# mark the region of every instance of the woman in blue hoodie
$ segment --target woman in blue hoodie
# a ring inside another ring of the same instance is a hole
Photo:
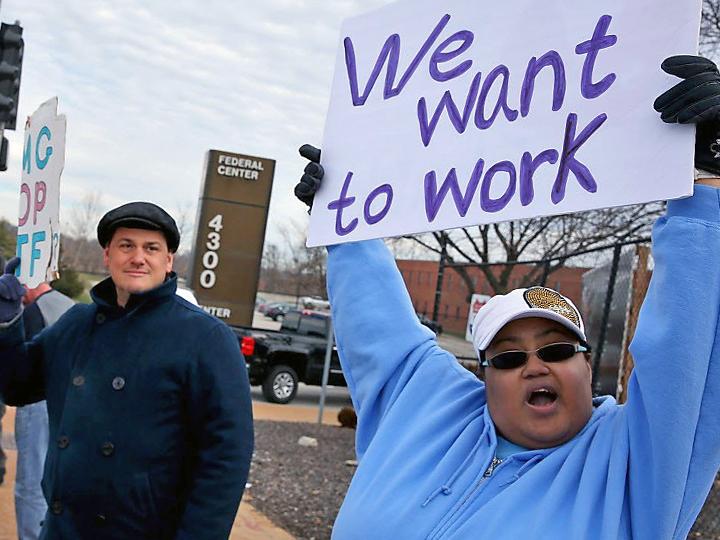
[[[359,465],[334,526],[334,539],[604,539],[685,539],[707,496],[720,463],[720,177],[720,153],[710,150],[720,131],[720,74],[713,63],[697,57],[671,57],[662,66],[668,72],[686,79],[655,101],[664,122],[698,123],[695,167],[702,169],[692,197],[668,202],[667,214],[657,221],[653,233],[654,272],[631,348],[635,363],[626,404],[620,407],[611,396],[592,399],[590,363],[582,318],[572,302],[555,291],[537,286],[493,298],[479,313],[473,325],[473,340],[485,373],[485,384],[459,365],[453,356],[439,347],[430,331],[420,325],[393,258],[380,240],[346,244],[329,247],[328,283],[339,353],[358,416],[356,443]],[[300,152],[311,160],[295,194],[310,204],[323,174],[318,150],[304,147]]]

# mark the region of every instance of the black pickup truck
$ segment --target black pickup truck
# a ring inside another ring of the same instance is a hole
[[[232,327],[238,337],[247,366],[251,385],[262,385],[263,396],[270,402],[285,404],[291,402],[296,396],[299,381],[309,385],[321,385],[330,319],[328,314],[314,311],[304,310],[285,313],[280,330],[268,330],[244,327]],[[336,349],[333,347],[328,384],[338,386],[347,386],[341,368]]]

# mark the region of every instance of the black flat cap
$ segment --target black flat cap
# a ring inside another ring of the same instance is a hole
[[[170,252],[175,252],[179,246],[180,236],[176,223],[170,215],[157,205],[147,202],[132,202],[120,206],[106,213],[98,223],[97,232],[98,241],[102,247],[107,247],[116,229],[121,227],[160,231],[164,234]]]

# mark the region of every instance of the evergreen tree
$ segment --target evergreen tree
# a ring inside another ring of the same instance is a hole
[[[15,256],[16,248],[16,229],[9,224],[6,220],[0,220],[0,254],[6,261]]]
[[[60,278],[51,282],[52,288],[72,298],[77,300],[80,295],[84,292],[85,285],[78,273],[74,270],[61,264],[59,272],[60,274]]]
[[[85,283],[76,270],[69,266],[64,255],[65,251],[61,242],[59,260],[59,278],[51,282],[51,286],[56,290],[75,300],[80,300],[80,296],[85,292]]]

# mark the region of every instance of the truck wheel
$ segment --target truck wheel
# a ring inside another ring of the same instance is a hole
[[[298,386],[298,377],[295,371],[291,367],[284,365],[278,365],[273,368],[265,379],[262,386],[263,395],[267,401],[274,403],[286,404],[292,401],[296,395]]]

